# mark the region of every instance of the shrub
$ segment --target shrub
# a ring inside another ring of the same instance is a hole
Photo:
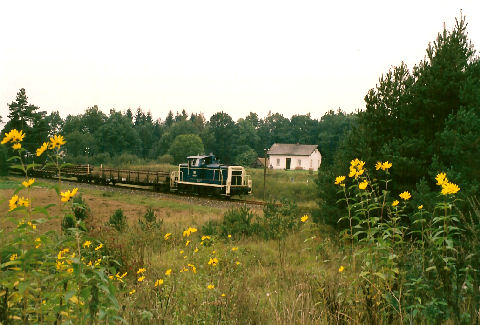
[[[121,155],[112,157],[111,162],[111,164],[117,167],[121,166],[140,165],[143,163],[143,160],[136,156],[136,155],[128,153],[122,153]]]
[[[294,229],[298,226],[298,213],[296,203],[285,200],[278,204],[274,201],[266,204],[263,211],[263,217],[259,220],[262,230],[262,234],[265,239],[280,239],[286,236],[288,232]]]
[[[159,228],[163,225],[163,220],[161,220],[157,221],[156,215],[154,209],[150,207],[149,207],[145,213],[138,221],[141,228],[145,231],[145,230],[149,230],[153,228]]]
[[[243,166],[252,166],[255,162],[256,161],[258,156],[255,150],[251,149],[248,149],[248,150],[239,154],[235,157],[235,164]]]
[[[155,211],[154,212],[153,208],[149,207],[146,212],[143,216],[143,219],[148,223],[154,223],[156,222],[156,218]]]
[[[8,174],[8,164],[7,160],[8,156],[8,150],[6,145],[0,145],[0,176],[4,176]]]
[[[106,153],[101,153],[94,155],[91,159],[91,163],[96,165],[100,165],[102,164],[106,165],[110,164],[111,158],[110,154],[105,152]]]
[[[229,210],[224,214],[223,221],[221,225],[221,232],[224,237],[231,235],[236,237],[245,236],[250,236],[258,232],[258,225],[253,223],[253,219],[255,218],[255,214],[251,212],[249,208],[245,207],[241,207],[239,208],[234,208]]]
[[[172,155],[168,154],[164,154],[166,155],[159,156],[157,160],[157,163],[162,164],[172,164],[174,163],[174,159]]]
[[[220,223],[216,220],[208,220],[202,227],[202,234],[208,236],[213,236],[217,235],[219,231]]]
[[[67,157],[66,156],[65,161],[73,164],[90,164],[92,163],[91,159],[88,158],[91,158],[85,155],[78,155],[80,156],[71,157]]]
[[[109,220],[108,224],[117,230],[117,231],[122,232],[125,228],[127,224],[126,222],[126,218],[124,214],[122,209],[117,209],[112,215]]]

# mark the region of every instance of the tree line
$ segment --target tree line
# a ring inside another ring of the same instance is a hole
[[[107,115],[95,105],[86,109],[83,114],[69,115],[63,119],[58,112],[47,113],[29,102],[25,89],[20,89],[14,101],[9,104],[8,120],[1,134],[15,128],[23,131],[28,135],[23,145],[31,154],[51,135],[61,133],[66,139],[65,151],[72,162],[89,163],[128,162],[140,160],[163,163],[182,163],[188,155],[208,153],[212,152],[224,163],[251,166],[258,157],[264,157],[264,149],[268,148],[274,143],[318,144],[326,164],[332,163],[334,154],[345,131],[351,128],[356,118],[356,113],[348,114],[341,110],[330,110],[321,119],[314,119],[309,115],[293,115],[290,119],[278,113],[269,113],[264,119],[252,112],[245,117],[234,121],[230,115],[224,112],[218,112],[206,120],[202,113],[188,115],[185,110],[174,114],[170,110],[164,119],[154,119],[150,113],[141,109],[120,111],[113,109]]]
[[[322,218],[331,220],[334,224],[345,212],[344,208],[336,204],[338,187],[331,182],[336,176],[348,175],[348,162],[356,157],[365,161],[367,166],[374,166],[377,161],[388,161],[394,164],[391,169],[392,187],[388,188],[397,194],[406,190],[414,192],[412,206],[423,205],[427,207],[434,197],[432,190],[435,186],[435,175],[441,172],[446,172],[450,180],[461,187],[460,193],[464,199],[478,194],[480,187],[480,173],[477,167],[480,157],[480,61],[468,36],[465,16],[460,16],[451,30],[445,29],[439,33],[436,39],[427,46],[425,58],[410,69],[403,63],[393,67],[379,78],[378,84],[367,92],[365,98],[366,108],[358,113],[356,122],[343,138],[334,156],[332,165],[319,171],[318,185]]]

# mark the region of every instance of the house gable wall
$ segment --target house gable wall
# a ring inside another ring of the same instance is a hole
[[[317,171],[321,163],[321,153],[316,148],[311,155],[307,156],[283,155],[270,155],[269,160],[269,168],[278,169],[286,169],[286,161],[289,157],[291,161],[290,166],[290,170],[300,169]]]

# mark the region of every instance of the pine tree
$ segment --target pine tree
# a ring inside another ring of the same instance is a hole
[[[8,116],[9,120],[6,124],[2,132],[2,135],[11,130],[12,129],[22,130],[27,135],[23,143],[23,147],[32,153],[35,151],[48,136],[49,132],[49,127],[48,122],[45,118],[47,113],[43,111],[38,111],[39,107],[28,103],[28,98],[25,89],[21,88],[17,94],[15,101],[8,104],[9,110]]]

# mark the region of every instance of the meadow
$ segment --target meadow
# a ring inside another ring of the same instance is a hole
[[[121,317],[129,323],[162,323],[270,323],[315,322],[322,316],[315,309],[316,284],[325,272],[340,276],[336,268],[341,261],[327,233],[336,234],[330,228],[321,229],[309,221],[302,223],[299,214],[291,215],[296,230],[283,236],[280,261],[279,240],[273,238],[266,240],[254,225],[264,218],[262,209],[221,206],[206,207],[201,199],[198,203],[187,203],[172,198],[159,199],[154,196],[146,197],[145,193],[122,193],[118,191],[106,192],[82,187],[79,192],[83,206],[88,207],[88,216],[84,221],[86,229],[82,236],[80,248],[81,253],[89,256],[100,251],[95,257],[107,261],[105,265],[99,264],[94,268],[111,275],[128,273],[125,277],[112,281],[116,286],[115,295],[122,310]],[[39,221],[35,230],[38,234],[53,232],[68,237],[62,230],[62,206],[51,207],[48,220]],[[30,192],[30,200],[40,205],[58,199],[51,183],[37,180]],[[2,178],[0,185],[2,197],[8,197],[22,180],[17,178]],[[2,218],[1,227],[8,231],[14,231],[16,224],[11,221],[21,220],[21,211],[11,212],[12,220]],[[117,229],[109,224],[110,218],[118,209],[122,210],[125,225]],[[230,212],[233,216],[230,234],[222,230],[224,216]],[[253,216],[249,225],[240,216],[246,212]],[[68,247],[73,252],[76,246],[65,245],[56,249],[60,252]],[[0,209],[8,211],[8,202],[3,202]],[[188,236],[184,236],[184,230],[197,229]],[[161,287],[155,285],[158,279],[163,281]],[[80,320],[74,316],[71,322],[76,323]],[[320,232],[324,238],[320,241],[317,237]],[[216,264],[208,263],[213,259],[218,260]],[[61,287],[49,289],[63,291]],[[93,243],[87,247],[82,245],[89,242]],[[94,251],[102,243],[102,249]],[[164,274],[168,270],[172,270],[169,275]],[[331,257],[336,261],[330,264]]]

